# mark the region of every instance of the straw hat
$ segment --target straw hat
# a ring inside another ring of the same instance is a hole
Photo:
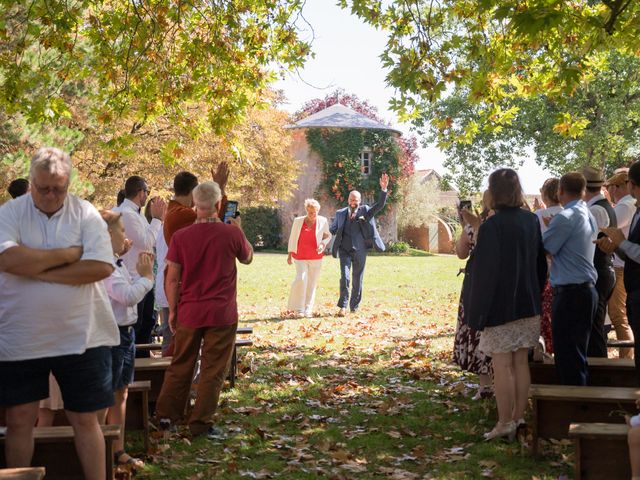
[[[593,167],[584,167],[581,173],[585,176],[586,182],[586,187],[601,187],[605,182],[604,175],[602,171]]]
[[[606,186],[613,186],[611,185],[620,186],[625,185],[628,179],[628,173],[623,171],[621,172],[616,173],[606,181]]]

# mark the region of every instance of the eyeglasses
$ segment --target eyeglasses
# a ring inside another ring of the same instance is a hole
[[[140,191],[144,191],[147,196],[150,194],[151,190],[148,188],[141,188]]]
[[[39,186],[32,181],[32,184],[36,191],[41,195],[47,195],[52,192],[56,196],[60,196],[66,194],[68,190],[68,185],[64,187],[43,187]]]

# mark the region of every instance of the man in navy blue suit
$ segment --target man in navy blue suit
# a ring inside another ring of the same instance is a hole
[[[381,176],[380,181],[381,192],[376,203],[372,205],[361,205],[361,193],[355,190],[350,192],[348,200],[348,207],[338,210],[329,231],[336,237],[332,248],[332,254],[335,258],[339,257],[341,270],[339,308],[338,316],[345,316],[348,303],[352,313],[357,311],[362,297],[362,283],[368,248],[374,248],[379,251],[384,251],[385,247],[377,229],[374,217],[384,206],[386,201],[389,178],[386,173]],[[353,282],[350,299],[349,294],[350,274],[353,266]]]

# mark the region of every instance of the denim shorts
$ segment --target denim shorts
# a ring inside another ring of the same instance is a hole
[[[49,374],[52,372],[61,389],[65,410],[82,413],[97,411],[113,405],[112,372],[111,348],[106,346],[88,349],[84,353],[19,361],[0,362],[0,406],[11,406],[29,403],[45,399],[49,396]]]
[[[132,325],[128,327],[119,327],[120,333],[120,345],[111,348],[112,362],[112,382],[114,391],[120,390],[133,382],[135,362],[135,333]]]

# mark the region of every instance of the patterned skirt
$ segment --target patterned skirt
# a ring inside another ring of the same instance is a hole
[[[462,302],[462,298],[460,298],[456,330],[454,341],[453,360],[462,370],[477,374],[492,375],[491,358],[482,353],[478,348],[481,333],[470,328],[466,323],[464,319],[464,310]]]
[[[492,327],[486,327],[482,332],[478,348],[486,354],[505,353],[514,352],[520,349],[534,347],[538,342],[540,334],[540,315],[519,319],[505,324]]]

